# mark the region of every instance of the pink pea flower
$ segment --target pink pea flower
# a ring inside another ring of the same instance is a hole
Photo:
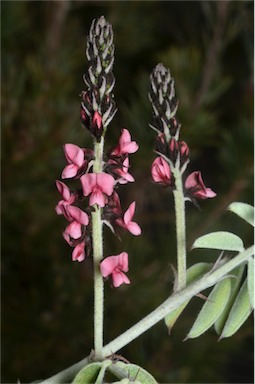
[[[195,197],[202,199],[212,198],[216,196],[216,193],[209,188],[206,188],[202,179],[201,172],[197,171],[193,171],[187,178],[185,182],[185,187],[188,193]]]
[[[104,173],[92,173],[81,176],[81,182],[84,196],[90,195],[89,205],[97,204],[101,207],[104,207],[108,200],[107,196],[111,196],[113,192],[114,184],[114,179],[111,175]]]
[[[82,233],[81,224],[75,221],[73,221],[68,225],[63,233],[63,236],[67,243],[72,246],[72,240],[76,240],[80,238],[82,235]]]
[[[123,252],[118,255],[112,256],[110,256],[106,258],[101,262],[100,267],[101,273],[103,277],[107,277],[111,275],[114,287],[118,287],[122,284],[130,284],[129,278],[123,273],[128,271],[128,254],[125,252]]]
[[[82,262],[85,258],[85,243],[84,241],[75,246],[75,247],[72,253],[72,260],[75,261]]]
[[[152,177],[154,181],[154,182],[159,183],[166,185],[170,185],[171,183],[171,179],[172,179],[170,167],[166,160],[164,158],[160,157],[157,157],[152,164],[151,171]]]
[[[66,207],[66,210],[69,216],[70,220],[71,221],[75,221],[83,225],[87,226],[89,222],[89,218],[86,212],[83,211],[79,208],[75,206],[71,206],[71,205]]]
[[[131,141],[131,136],[128,130],[127,129],[123,129],[119,140],[119,144],[111,153],[111,154],[116,156],[120,156],[124,154],[135,153],[138,149],[139,148],[137,143],[135,141]]]
[[[88,225],[89,219],[87,213],[86,213],[79,208],[71,205],[75,200],[76,199],[75,195],[72,195],[69,189],[64,183],[60,181],[56,181],[56,185],[58,189],[58,190],[62,195],[64,200],[60,200],[55,208],[57,214],[59,215],[63,214],[68,221],[72,221],[74,220],[84,225]]]
[[[141,230],[140,226],[136,223],[132,221],[135,211],[135,207],[136,203],[134,202],[132,202],[127,210],[124,215],[123,219],[117,219],[116,222],[118,225],[126,229],[131,233],[137,236],[141,234]]]
[[[56,183],[57,188],[58,190],[61,194],[63,198],[63,200],[60,200],[55,208],[57,214],[59,215],[63,214],[64,215],[66,219],[70,221],[70,219],[69,215],[67,211],[67,207],[71,205],[75,200],[76,199],[75,195],[72,195],[69,189],[66,185],[66,184],[62,182],[57,180]]]
[[[65,156],[68,163],[69,163],[64,169],[61,176],[63,179],[67,178],[71,178],[77,175],[79,169],[83,166],[84,162],[84,152],[79,146],[72,144],[65,144],[64,147]]]
[[[122,167],[120,168],[116,168],[115,173],[119,176],[118,183],[121,184],[125,184],[129,182],[134,182],[135,180],[133,176],[128,172],[129,166],[129,159],[130,158],[126,157],[122,164]]]

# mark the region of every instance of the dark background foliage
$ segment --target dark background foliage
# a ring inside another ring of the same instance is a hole
[[[200,211],[191,205],[187,205],[188,241],[189,247],[196,237],[212,230],[230,230],[242,237],[246,246],[252,243],[252,232],[249,226],[224,210],[231,201],[253,202],[253,2],[243,1],[191,1],[1,1],[2,43],[2,301],[2,382],[25,382],[47,377],[88,355],[93,345],[93,291],[92,266],[90,258],[81,264],[71,262],[70,252],[61,235],[66,223],[63,218],[56,216],[54,208],[59,198],[54,184],[65,164],[62,147],[64,143],[71,142],[84,147],[92,147],[91,137],[81,126],[79,119],[79,94],[84,88],[82,76],[86,69],[85,41],[92,19],[104,15],[113,26],[115,38],[116,53],[114,71],[116,79],[115,96],[119,110],[107,133],[107,147],[115,144],[122,127],[128,128],[140,146],[139,152],[132,156],[131,163],[136,182],[120,189],[124,208],[133,200],[137,201],[136,218],[144,230],[139,239],[125,233],[120,243],[109,231],[105,231],[105,255],[111,255],[126,250],[130,255],[130,277],[132,285],[113,289],[106,283],[105,328],[105,342],[109,341],[153,309],[171,293],[173,280],[170,264],[175,264],[175,235],[173,201],[168,192],[153,184],[150,177],[150,165],[155,156],[153,149],[155,134],[148,126],[153,116],[147,96],[150,72],[159,61],[169,67],[176,83],[176,91],[180,102],[177,116],[182,124],[181,136],[191,148],[191,163],[188,170],[201,170],[206,184],[217,192],[217,198],[202,202]],[[169,337],[163,321],[120,352],[128,359],[150,371],[161,383],[253,382],[253,322],[251,317],[233,338],[217,342],[217,336],[212,329],[196,340],[182,342],[189,330],[202,303],[201,299],[195,298],[178,321]],[[188,255],[188,263],[215,259],[215,254],[191,251]]]

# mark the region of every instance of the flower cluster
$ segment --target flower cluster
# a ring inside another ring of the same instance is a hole
[[[121,229],[127,230],[134,235],[140,235],[141,229],[137,223],[133,221],[135,210],[135,202],[132,202],[126,212],[122,211],[119,197],[115,189],[117,185],[135,181],[133,177],[129,172],[129,154],[135,153],[138,149],[137,143],[131,139],[131,135],[127,129],[122,130],[118,145],[113,148],[112,147],[104,157],[103,151],[104,137],[106,130],[116,111],[112,90],[114,85],[114,77],[112,73],[114,46],[111,26],[110,26],[103,17],[93,21],[88,39],[86,54],[90,64],[88,71],[84,76],[85,83],[88,88],[86,92],[82,92],[81,113],[81,122],[90,132],[94,140],[94,150],[86,149],[70,143],[64,145],[64,152],[67,163],[61,174],[61,179],[72,179],[78,181],[78,188],[72,190],[62,181],[56,181],[57,188],[62,197],[56,207],[57,214],[65,217],[69,223],[63,233],[64,238],[70,246],[74,248],[72,254],[72,260],[82,262],[93,247],[92,227],[93,223],[92,217],[94,212],[99,210],[102,223],[106,224],[116,234]],[[101,263],[100,268],[103,277],[112,276],[113,284],[116,288],[123,283],[130,284],[129,280],[124,273],[128,271],[128,255],[125,251],[119,255],[111,256],[104,259]]]
[[[174,175],[177,169],[182,175],[186,169],[189,162],[189,149],[187,144],[183,141],[179,141],[180,125],[175,116],[178,106],[178,102],[175,95],[174,81],[170,74],[170,71],[161,64],[158,64],[155,68],[150,77],[151,85],[149,96],[153,109],[153,124],[149,126],[157,132],[156,147],[156,152],[159,156],[154,161],[152,165],[151,172],[153,181],[173,190],[175,189],[175,179]],[[195,204],[197,198],[201,199],[212,198],[217,195],[209,188],[205,187],[201,174],[198,170],[188,175],[185,181],[184,186],[185,199],[193,201]]]

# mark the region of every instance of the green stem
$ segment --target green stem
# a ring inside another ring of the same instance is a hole
[[[180,306],[185,302],[202,291],[214,285],[232,271],[232,270],[248,260],[254,253],[254,246],[252,246],[247,249],[217,268],[206,274],[179,292],[175,293],[148,315],[129,329],[112,341],[103,347],[102,356],[104,358],[116,352],[125,346],[145,332],[164,318],[167,314]],[[89,358],[87,357],[72,366],[44,381],[40,384],[55,384],[64,383],[73,378],[76,373],[86,365],[89,363]]]
[[[177,281],[176,290],[178,291],[186,287],[186,269],[187,271],[186,262],[186,234],[185,211],[185,203],[183,191],[182,174],[177,166],[176,168],[173,169],[173,173],[175,178],[175,186],[177,188],[173,191],[174,197],[175,206],[176,222],[176,227],[177,249]]]
[[[103,278],[100,271],[100,263],[103,258],[103,225],[101,217],[101,208],[95,204],[94,208],[95,210],[92,214],[92,243],[93,251],[94,273],[94,344],[95,360],[102,360],[103,340],[103,321],[104,299],[104,285]],[[102,136],[100,143],[95,142],[94,147],[94,154],[95,158],[93,166],[93,173],[101,173],[103,168],[103,152],[104,140]]]

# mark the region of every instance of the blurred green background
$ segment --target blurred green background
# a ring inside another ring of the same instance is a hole
[[[144,231],[139,238],[124,233],[121,242],[105,229],[105,255],[115,254],[125,250],[130,254],[130,286],[113,289],[106,283],[105,322],[105,342],[109,341],[140,319],[168,297],[172,290],[173,276],[170,264],[175,265],[175,225],[172,195],[151,182],[150,166],[155,156],[153,152],[155,133],[147,126],[153,119],[147,95],[150,72],[159,61],[170,69],[175,81],[179,105],[177,116],[182,124],[181,138],[187,142],[191,150],[190,170],[201,170],[206,185],[217,192],[217,198],[201,202],[201,211],[187,204],[187,234],[189,247],[197,236],[216,230],[230,230],[242,237],[246,247],[252,243],[253,233],[249,225],[224,210],[231,201],[253,202],[253,2],[243,1],[187,1],[1,1],[2,40],[2,379],[2,383],[26,382],[47,377],[87,356],[93,346],[93,287],[91,258],[80,264],[71,262],[71,250],[61,236],[67,222],[55,214],[54,208],[59,198],[55,185],[65,164],[62,147],[66,141],[90,148],[93,143],[87,131],[82,128],[79,120],[80,92],[85,89],[81,75],[86,71],[85,42],[92,19],[103,15],[113,25],[116,51],[114,73],[116,78],[115,97],[119,110],[108,131],[105,147],[116,144],[122,127],[128,128],[140,146],[139,152],[132,156],[130,165],[137,182],[120,188],[124,210],[135,199],[137,203],[136,219]],[[124,357],[148,370],[162,383],[253,383],[253,320],[251,316],[235,336],[217,343],[217,335],[211,330],[196,340],[183,342],[202,304],[201,299],[195,298],[182,315],[169,337],[163,321],[120,352]],[[188,254],[188,264],[215,259],[215,252],[193,251]]]

